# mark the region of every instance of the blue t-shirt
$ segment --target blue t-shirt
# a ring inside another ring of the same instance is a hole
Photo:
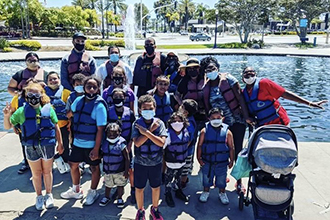
[[[94,120],[96,120],[96,125],[99,126],[106,126],[107,122],[107,110],[105,106],[100,102],[98,102],[94,107],[92,112],[91,114],[91,118]],[[83,148],[93,148],[95,144],[95,141],[88,141],[80,139],[74,138],[73,145]],[[86,96],[79,96],[81,97],[77,97],[75,101],[73,102],[71,106],[71,110],[74,112],[76,109],[77,104],[81,99],[85,97]]]

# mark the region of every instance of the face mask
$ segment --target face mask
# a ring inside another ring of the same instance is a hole
[[[155,111],[153,110],[142,110],[141,113],[142,117],[146,120],[151,120],[155,115]]]
[[[116,85],[118,85],[122,84],[124,80],[123,77],[113,77],[113,80]]]
[[[84,89],[82,85],[78,86],[75,86],[74,89],[77,93],[84,93]]]
[[[256,78],[256,76],[252,76],[254,77],[244,78],[244,82],[249,85],[253,84],[255,82]]]
[[[150,56],[154,53],[155,49],[153,46],[148,46],[146,47],[145,47],[147,54]]]
[[[124,99],[113,99],[113,103],[114,103],[116,107],[120,107],[124,105],[123,104]]]
[[[183,122],[174,122],[170,124],[172,125],[171,126],[173,129],[174,130],[177,132],[181,131],[183,127]]]
[[[85,95],[88,100],[94,100],[92,99],[96,98],[97,94],[90,94],[86,93]]]
[[[118,141],[120,137],[119,136],[113,139],[107,138],[107,141],[113,144],[117,142]]]
[[[216,71],[212,71],[214,72],[210,72],[206,74],[207,78],[208,78],[213,81],[214,80],[217,78],[218,74],[218,72]]]
[[[49,85],[47,86],[53,90],[58,89],[60,85],[58,84],[51,84],[53,85]]]
[[[78,51],[80,51],[84,50],[85,46],[85,44],[76,44],[78,43],[74,44],[74,48]]]
[[[34,93],[33,95],[26,97],[27,102],[33,107],[37,107],[40,103],[41,101],[41,97],[39,96],[38,98]]]
[[[111,62],[115,63],[119,61],[119,54],[110,54],[110,58],[109,56]]]
[[[196,77],[199,73],[197,69],[192,69],[194,70],[189,70],[187,74],[191,77]]]
[[[220,119],[214,119],[210,121],[211,125],[214,127],[218,127],[222,125],[222,120]]]
[[[28,68],[28,69],[33,70],[37,70],[39,66],[39,62],[31,62],[33,63],[26,62],[26,64]]]

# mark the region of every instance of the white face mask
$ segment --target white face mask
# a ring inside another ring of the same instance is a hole
[[[117,142],[118,141],[120,137],[119,136],[113,139],[107,138],[107,141],[113,144]]]
[[[180,132],[182,130],[183,126],[183,122],[175,122],[171,123],[171,126],[173,129],[174,130],[177,132]]]
[[[218,71],[212,71],[214,72],[209,72],[206,74],[207,78],[208,78],[212,81],[216,79],[218,75]]]
[[[256,76],[252,76],[254,77],[244,78],[244,82],[249,85],[253,84],[255,82],[256,78]]]
[[[212,119],[214,120],[210,120],[211,125],[214,127],[218,127],[222,125],[222,119]]]

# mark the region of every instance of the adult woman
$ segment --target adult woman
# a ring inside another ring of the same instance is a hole
[[[229,73],[219,73],[220,66],[217,60],[214,57],[210,56],[201,60],[201,73],[204,73],[206,82],[204,87],[203,92],[205,103],[205,109],[208,111],[212,106],[212,108],[216,107],[222,110],[224,115],[224,119],[223,122],[229,126],[229,130],[232,132],[234,141],[235,151],[235,158],[237,158],[238,153],[241,151],[243,143],[244,136],[246,128],[246,121],[250,122],[246,105],[243,97],[241,93],[241,89],[239,85],[238,80]],[[241,180],[238,180],[236,184],[236,188],[238,192],[242,189],[244,189],[241,183]]]
[[[44,87],[45,85],[45,80],[47,73],[40,67],[39,62],[39,58],[37,54],[33,52],[30,52],[26,55],[25,60],[27,67],[23,70],[21,70],[15,73],[12,77],[7,88],[9,93],[14,96],[18,92],[22,91],[22,89],[26,82],[29,78],[34,78],[41,82]]]

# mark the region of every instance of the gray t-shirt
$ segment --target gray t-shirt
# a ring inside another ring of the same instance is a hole
[[[162,163],[163,153],[163,149],[161,149],[160,153],[157,154],[157,156],[153,157],[150,155],[146,157],[141,156],[140,152],[136,146],[134,144],[134,155],[135,155],[134,159],[134,163],[145,166],[154,166],[159,164]],[[159,126],[153,133],[154,135],[162,137],[167,137],[167,131],[165,125],[162,120],[158,119],[159,118],[154,118],[154,120],[158,120]],[[135,128],[135,124],[138,122],[141,122],[141,120],[145,120],[141,117],[134,122],[132,128],[132,139],[141,136],[141,135],[138,129]],[[146,125],[148,129],[150,127],[152,123]]]

